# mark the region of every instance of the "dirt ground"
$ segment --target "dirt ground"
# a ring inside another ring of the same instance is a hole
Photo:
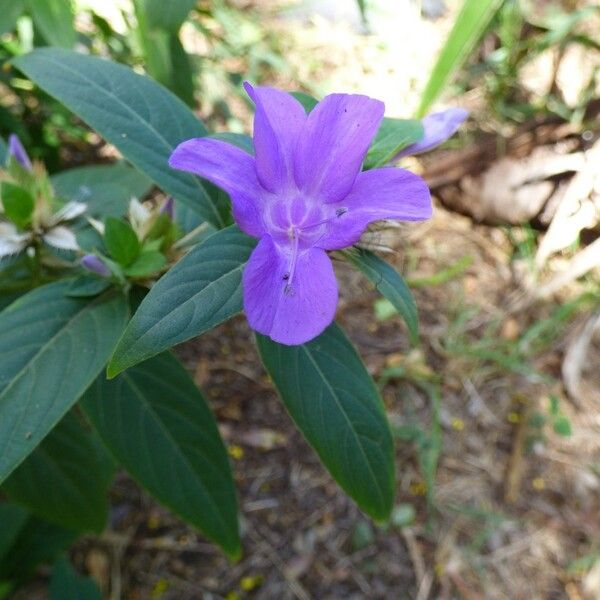
[[[387,528],[373,525],[336,486],[294,426],[261,368],[251,334],[242,316],[177,349],[214,409],[231,455],[239,497],[244,554],[238,564],[229,563],[219,551],[153,501],[122,473],[112,489],[113,508],[107,533],[80,542],[72,553],[76,563],[102,583],[112,599],[144,600],[243,599],[393,600],[397,599],[588,600],[600,598],[600,400],[593,392],[573,401],[566,394],[561,381],[561,365],[568,342],[593,307],[589,280],[562,288],[558,296],[513,311],[532,261],[532,229],[481,225],[436,203],[435,216],[427,223],[376,234],[375,241],[391,250],[386,256],[412,283],[421,321],[421,345],[412,349],[402,319],[388,313],[373,288],[344,262],[335,261],[341,295],[338,317],[381,388],[396,438],[398,488],[393,521]],[[378,16],[375,33],[366,37],[357,30],[356,13],[331,19],[326,11],[280,15],[281,1],[258,2],[263,26],[277,30],[292,70],[271,80],[287,88],[299,82],[316,93],[355,90],[385,99],[393,117],[412,114],[431,63],[455,12],[435,22],[415,19],[414,6],[407,0],[392,17]],[[592,390],[599,385],[600,347],[593,347],[585,370]],[[248,122],[242,104],[239,119]],[[460,101],[477,102],[476,94]]]

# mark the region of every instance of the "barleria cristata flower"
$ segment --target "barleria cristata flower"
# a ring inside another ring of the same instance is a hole
[[[191,139],[179,145],[170,158],[170,166],[204,177],[230,194],[235,222],[245,233],[260,239],[245,268],[243,276],[244,306],[250,327],[278,342],[290,345],[302,344],[319,335],[333,320],[338,300],[337,282],[327,251],[342,249],[355,244],[370,223],[385,219],[416,221],[430,218],[432,210],[429,190],[421,178],[406,170],[388,167],[361,172],[362,162],[384,116],[384,103],[361,95],[333,94],[326,97],[307,115],[301,104],[291,95],[274,89],[244,85],[256,106],[253,137],[255,156],[223,141],[207,138]]]

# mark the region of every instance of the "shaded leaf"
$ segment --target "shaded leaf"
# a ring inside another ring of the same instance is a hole
[[[99,532],[104,528],[108,512],[107,492],[113,471],[112,465],[98,441],[90,432],[86,432],[73,414],[67,414],[42,442],[12,474],[1,487],[11,500],[24,506],[37,516],[46,520],[74,530]]]
[[[219,228],[227,223],[230,205],[217,196],[211,196],[197,177],[168,167],[168,157],[180,142],[207,134],[204,126],[181,100],[149,78],[137,74],[127,67],[99,58],[58,49],[43,48],[15,59],[12,63],[45,91],[61,102],[92,127],[109,142],[116,146],[126,159],[174,198],[197,208],[206,220]]]
[[[80,167],[67,170],[52,176],[51,181],[57,196],[65,200],[87,203],[87,214],[95,217],[108,216],[118,217],[124,215],[127,211],[131,198],[143,198],[149,191],[152,183],[146,176],[122,162],[109,165],[100,165]]]
[[[0,35],[9,32],[15,28],[17,20],[24,10],[25,4],[25,0],[0,0]],[[0,162],[4,162],[3,158]]]
[[[333,477],[364,511],[377,520],[384,520],[389,516],[393,503],[395,487],[393,441],[381,399],[372,380],[355,350],[339,327],[333,324],[321,335],[309,343],[299,346],[285,346],[274,342],[265,336],[257,335],[257,342],[262,361],[275,384],[282,400],[300,430],[317,453]]]
[[[152,288],[133,317],[119,342],[108,368],[109,376],[114,376],[125,369],[165,350],[204,332],[241,311],[242,305],[241,274],[256,241],[233,226],[215,233],[199,244],[162,277]]]
[[[50,45],[68,48],[72,48],[75,44],[76,40],[76,33],[74,25],[74,12],[71,0],[26,0],[34,22]]]
[[[38,288],[21,297],[0,313],[0,433],[0,483],[4,480],[35,448],[71,407],[102,369],[124,327],[128,314],[127,300],[121,295],[108,295],[97,297],[92,302],[66,297],[71,281],[66,280]]]
[[[218,544],[231,556],[237,556],[240,551],[237,523],[235,491],[226,451],[218,432],[215,420],[203,397],[181,364],[170,354],[165,353],[130,369],[110,382],[100,377],[84,396],[82,407],[107,446],[137,481],[159,500],[184,519],[197,527],[210,539]]]
[[[101,593],[95,582],[90,578],[79,575],[73,568],[71,564],[67,559],[63,557],[54,566],[49,586],[49,600],[101,600]]]
[[[9,549],[4,555],[0,555],[0,580],[11,580],[18,583],[31,576],[37,566],[43,563],[50,563],[76,539],[77,535],[74,531],[63,528],[34,517],[25,511],[19,515],[25,514],[27,517],[24,523],[19,520],[20,527],[17,534],[13,539]],[[11,506],[3,503],[0,506],[0,517],[4,517]]]
[[[356,248],[344,252],[344,256],[368,278],[375,286],[378,291],[389,301],[402,317],[408,326],[412,343],[417,343],[419,339],[418,322],[418,311],[409,287],[399,273],[385,261],[370,251],[363,249]]]
[[[143,0],[148,21],[149,26],[165,30],[176,33],[186,19],[189,13],[197,3],[197,0]]]

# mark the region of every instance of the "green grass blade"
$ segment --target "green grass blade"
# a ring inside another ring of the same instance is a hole
[[[425,115],[430,107],[438,97],[452,75],[462,65],[481,37],[491,20],[502,4],[503,0],[465,0],[461,10],[433,69],[428,82],[422,95],[420,104],[416,115],[420,117]]]

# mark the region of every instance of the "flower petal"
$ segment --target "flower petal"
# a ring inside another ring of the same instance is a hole
[[[80,249],[74,233],[68,228],[59,225],[52,228],[43,235],[43,240],[49,245],[59,249],[76,251]]]
[[[423,139],[403,149],[395,158],[396,159],[404,156],[416,154],[428,151],[441,144],[452,136],[469,115],[469,111],[461,108],[451,108],[446,110],[428,115],[422,119],[422,123],[424,130],[424,135]]]
[[[256,160],[256,169],[259,180],[264,188],[274,193],[280,192],[291,187],[294,183],[293,166],[294,157],[293,152],[307,119],[306,112],[300,103],[292,96],[282,91],[267,87],[253,87],[246,82],[244,88],[256,106],[253,140]]]
[[[432,214],[432,206],[430,193],[424,179],[404,169],[387,167],[363,172],[359,174],[351,191],[343,200],[330,206],[341,215],[330,222],[328,231],[315,245],[326,250],[341,249],[356,243],[368,225],[372,222],[387,219],[394,219],[406,221],[416,221],[428,219]]]
[[[19,233],[15,225],[11,223],[0,222],[0,258],[20,253],[27,245],[30,239],[30,233]]]
[[[16,134],[12,134],[9,136],[8,153],[9,157],[13,157],[23,168],[30,171],[33,169],[31,161],[27,153],[20,140]]]
[[[289,271],[289,258],[286,252],[276,245],[269,236],[264,236],[253,252],[243,273],[244,307],[250,327],[280,343],[288,345],[299,345],[316,337],[333,321],[338,299],[337,284],[330,259],[324,251],[317,248],[309,249],[298,255],[291,284],[284,277]]]
[[[85,213],[87,209],[87,204],[75,201],[70,201],[65,204],[55,213],[50,217],[50,226],[61,222],[73,220]]]
[[[361,95],[333,94],[324,98],[309,114],[304,133],[300,139],[296,150],[295,175],[298,186],[306,193],[326,201],[336,201],[342,199],[349,191],[359,171],[370,144],[378,129],[384,114],[384,103]]]
[[[233,215],[240,228],[247,234],[258,237],[265,231],[260,214],[260,196],[264,193],[257,178],[254,158],[239,148],[223,141],[209,138],[195,138],[182,143],[173,152],[169,160],[169,165],[174,168],[193,173],[206,179],[226,191],[231,196]]]

